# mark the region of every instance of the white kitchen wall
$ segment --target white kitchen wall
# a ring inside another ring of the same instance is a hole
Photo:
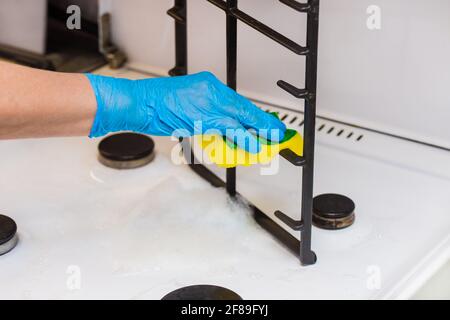
[[[27,50],[33,52],[41,54],[45,52],[45,45],[47,6],[47,0],[0,0],[0,44],[11,46]]]
[[[320,30],[318,112],[323,115],[450,148],[450,23],[450,0],[322,0]],[[108,0],[113,16],[113,33],[115,42],[125,50],[132,62],[149,64],[164,70],[173,66],[174,55],[173,22],[164,12],[173,5],[173,0]],[[301,87],[304,79],[304,58],[297,56],[241,23],[239,27],[238,68],[238,85],[241,92],[293,108],[300,108],[301,104],[276,86],[275,82],[281,78]],[[225,81],[225,18],[223,12],[204,0],[189,0],[188,14],[189,24],[189,71],[211,70]],[[305,40],[305,16],[294,11],[275,0],[240,0],[240,7],[247,12],[302,44]],[[366,11],[371,4],[381,8],[381,30],[368,30],[366,23],[369,16]]]

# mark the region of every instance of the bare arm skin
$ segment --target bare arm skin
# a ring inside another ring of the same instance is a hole
[[[59,73],[34,69],[0,61],[0,139],[8,139],[38,137],[69,136],[75,136],[88,135],[96,112],[96,99],[88,79],[82,74]]]

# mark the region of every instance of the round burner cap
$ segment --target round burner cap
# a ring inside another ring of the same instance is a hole
[[[15,246],[17,244],[18,238],[16,234],[17,230],[17,226],[15,222],[10,218],[4,215],[0,215],[0,256],[12,250]]]
[[[354,223],[355,215],[354,216],[355,204],[351,199],[343,195],[337,194],[321,194],[323,195],[316,196],[313,201],[313,224],[317,227],[332,230],[342,229],[348,227]]]
[[[219,286],[209,285],[193,285],[178,289],[169,293],[162,298],[162,300],[242,300],[242,298],[236,293],[228,289]]]
[[[120,133],[111,135],[103,139],[98,146],[99,154],[99,161],[106,166],[118,169],[127,169],[140,167],[145,165],[152,161],[154,157],[154,141],[149,137],[145,135],[133,133]]]

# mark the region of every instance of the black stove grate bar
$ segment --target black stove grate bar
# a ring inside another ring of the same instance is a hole
[[[292,229],[300,232],[300,240],[296,239],[268,216],[256,207],[252,205],[255,220],[266,230],[274,236],[298,256],[303,266],[316,263],[316,255],[311,249],[312,210],[313,200],[315,128],[316,120],[317,55],[318,45],[319,10],[320,0],[308,0],[306,4],[291,0],[279,0],[284,4],[300,12],[307,13],[307,46],[303,47],[238,9],[238,0],[207,0],[223,10],[226,15],[227,67],[227,85],[236,91],[237,59],[237,20],[242,21],[256,30],[289,49],[297,54],[306,55],[305,88],[300,89],[282,80],[277,82],[278,86],[299,99],[305,99],[304,125],[303,130],[304,141],[303,156],[297,156],[293,152],[285,151],[280,152],[280,155],[296,166],[302,167],[301,220],[295,220],[280,211],[276,211],[275,215],[279,220]],[[176,67],[170,71],[171,75],[187,74],[187,40],[186,27],[187,23],[186,12],[187,0],[175,0],[175,9],[168,11],[178,16],[180,12],[184,14],[182,21],[175,17],[176,53]],[[193,154],[192,147],[188,141],[182,141],[183,150],[192,170],[216,187],[225,187],[230,196],[239,195],[236,191],[236,168],[226,170],[226,182],[222,180],[198,161]],[[187,149],[190,153],[188,157]]]
[[[236,90],[237,76],[237,20],[235,16],[228,14],[230,15],[226,15],[226,58],[227,80],[227,85],[234,90]],[[236,168],[230,168],[226,170],[226,189],[229,195],[233,197],[236,196]],[[226,12],[231,12],[231,10],[237,9],[237,0],[228,0],[226,3]]]
[[[303,156],[299,156],[289,149],[283,149],[285,150],[281,150],[279,154],[285,159],[295,166],[301,167],[305,165],[306,161],[304,157]]]
[[[295,53],[299,55],[305,55],[309,53],[309,49],[300,45],[264,24],[242,11],[236,7],[232,7],[229,9],[227,9],[227,2],[222,0],[206,0],[215,5],[226,12],[228,16],[231,16],[243,22],[271,39]]]
[[[307,45],[310,51],[306,58],[305,81],[305,88],[309,93],[309,97],[305,99],[304,114],[304,125],[303,129],[304,137],[304,149],[303,156],[305,160],[305,165],[301,168],[303,169],[302,182],[302,192],[301,213],[303,228],[300,237],[300,261],[307,264],[315,263],[316,259],[316,255],[311,249],[312,218],[313,210],[313,194],[314,172],[315,139],[316,117],[316,106],[318,50],[319,22],[319,12],[320,0],[308,0],[308,3],[311,7],[307,15]]]
[[[181,23],[179,24],[184,24],[186,23],[185,16],[185,11],[183,8],[177,7],[173,7],[167,11],[167,14],[176,20],[176,22]]]
[[[311,8],[312,8],[310,4],[308,3],[301,3],[295,0],[278,0],[282,3],[286,5],[299,12],[307,13],[310,12]]]
[[[292,95],[297,98],[302,99],[308,98],[310,97],[310,93],[305,89],[300,89],[290,84],[285,81],[281,80],[280,79],[277,83],[278,86]]]
[[[169,71],[169,76],[178,76],[187,74],[187,11],[186,0],[175,0],[174,8],[173,7],[167,11],[167,14],[172,17],[175,21],[175,56],[176,63],[174,68]]]
[[[282,212],[278,210],[276,211],[275,211],[274,215],[292,229],[296,231],[303,231],[303,229],[304,225],[302,221],[298,221],[291,218]]]

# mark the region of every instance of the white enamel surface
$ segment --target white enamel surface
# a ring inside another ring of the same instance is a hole
[[[301,268],[297,259],[254,223],[244,205],[229,202],[223,190],[214,189],[184,166],[173,165],[171,157],[174,142],[167,138],[155,138],[157,155],[153,163],[143,168],[121,171],[104,167],[96,160],[98,139],[74,138],[0,141],[1,194],[0,211],[14,218],[18,225],[20,242],[12,252],[0,257],[0,298],[89,298],[159,299],[167,293],[182,286],[203,283],[221,285],[234,290],[246,299],[379,298],[408,298],[449,259],[450,203],[450,153],[413,143],[318,119],[318,126],[324,124],[354,132],[355,136],[364,135],[359,142],[326,131],[318,132],[315,193],[340,192],[351,197],[356,202],[356,223],[348,229],[333,232],[313,229],[313,248],[319,257],[316,265]],[[279,175],[261,177],[257,167],[238,170],[238,190],[267,213],[280,209],[293,217],[298,217],[300,172],[281,159]],[[103,70],[104,74],[141,78],[143,74],[121,70],[115,72]],[[297,127],[302,115],[290,113],[285,121],[298,117],[291,126]]]

